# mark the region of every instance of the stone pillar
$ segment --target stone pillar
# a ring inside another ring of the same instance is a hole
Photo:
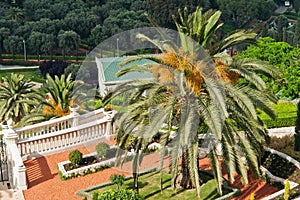
[[[107,118],[106,123],[106,131],[105,135],[108,140],[112,138],[113,134],[112,119],[113,121],[113,114],[109,115],[106,115],[106,120]]]
[[[18,170],[17,168],[18,174],[18,188],[22,190],[26,190],[28,188],[27,184],[26,175],[26,168],[23,164],[22,166],[18,166]]]
[[[7,145],[12,144],[17,144],[18,135],[12,127],[12,120],[8,120],[7,122],[7,126],[2,127],[4,128],[4,138]]]
[[[77,111],[79,110],[79,106],[74,108],[70,107],[71,114],[69,115],[73,116],[72,127],[75,127],[79,125],[79,113]]]

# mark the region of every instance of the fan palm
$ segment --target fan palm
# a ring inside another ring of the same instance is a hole
[[[17,124],[21,119],[23,117],[29,114],[32,110],[37,109],[43,104],[43,97],[41,93],[37,89],[33,88],[34,84],[29,82],[31,81],[23,76],[25,75],[16,74],[12,73],[10,77],[3,77],[3,82],[0,86],[0,116],[1,120],[6,120],[10,117]]]
[[[217,23],[220,13],[211,11],[203,15],[198,8],[190,19],[185,21],[182,25],[177,24],[181,40],[181,48],[176,48],[175,45],[163,46],[157,41],[152,40],[143,35],[138,35],[138,37],[149,41],[158,46],[163,53],[159,56],[139,56],[127,60],[127,62],[147,58],[159,64],[146,64],[142,66],[134,66],[121,70],[117,75],[122,75],[132,71],[150,71],[157,80],[153,81],[134,81],[118,87],[113,91],[112,96],[128,93],[129,105],[126,110],[117,121],[117,141],[124,149],[130,135],[136,138],[136,160],[133,164],[138,164],[142,150],[144,150],[158,132],[165,122],[168,130],[161,138],[162,147],[169,143],[168,139],[172,125],[179,127],[176,135],[171,144],[172,148],[172,181],[174,187],[179,173],[183,176],[179,184],[185,188],[195,187],[199,197],[201,181],[198,172],[198,129],[203,125],[208,127],[210,133],[214,134],[214,139],[210,141],[211,151],[210,155],[213,171],[218,184],[218,190],[221,194],[222,175],[220,162],[217,155],[216,144],[222,143],[224,162],[231,181],[235,180],[233,175],[236,170],[241,176],[244,183],[247,183],[247,172],[241,156],[245,157],[250,168],[255,174],[259,174],[257,157],[261,152],[261,142],[267,139],[263,124],[256,114],[256,107],[275,117],[274,113],[269,104],[276,99],[267,92],[264,82],[256,73],[260,73],[272,77],[275,73],[272,67],[267,66],[260,62],[236,59],[219,52],[243,41],[254,41],[255,33],[237,32],[218,43],[214,41],[216,32],[221,27]],[[185,36],[185,34],[196,38],[196,42]],[[214,60],[209,60],[205,52],[211,55]],[[206,20],[203,24],[198,20],[202,17]],[[178,167],[181,157],[181,173]],[[202,51],[199,44],[208,50]],[[242,77],[245,81],[239,82]]]

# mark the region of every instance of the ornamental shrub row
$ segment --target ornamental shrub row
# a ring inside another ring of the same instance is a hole
[[[289,117],[285,118],[269,119],[265,119],[263,120],[264,124],[268,127],[266,128],[273,128],[286,127],[295,126],[296,118],[297,117]]]

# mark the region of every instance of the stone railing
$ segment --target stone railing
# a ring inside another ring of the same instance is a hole
[[[68,148],[72,148],[87,143],[96,141],[96,140],[109,138],[113,135],[112,123],[111,123],[114,112],[107,113],[103,111],[103,108],[80,116],[74,109],[70,115],[56,119],[20,128],[13,129],[11,119],[9,125],[5,125],[0,133],[3,137],[7,145],[7,152],[10,181],[13,187],[24,190],[27,189],[26,174],[26,168],[22,160],[28,159],[31,155],[33,157],[46,155],[63,151]]]
[[[74,116],[73,115],[70,115],[66,116],[55,119],[48,121],[43,122],[27,126],[20,128],[16,128],[15,131],[17,132],[19,139],[25,139],[33,137],[41,136],[53,133],[54,132],[55,132],[67,129],[72,127],[73,120]]]
[[[80,115],[75,111],[77,110],[74,111],[69,115],[55,119],[35,124],[15,129],[18,135],[20,140],[28,138],[51,134],[55,132],[60,131],[74,127],[94,121],[101,119],[105,116],[105,113],[103,109],[99,109],[82,115]]]
[[[94,121],[81,125],[67,129],[62,130],[51,133],[44,135],[35,136],[28,138],[18,140],[18,144],[19,151],[22,157],[27,156],[34,154],[45,155],[61,151],[64,149],[89,142],[99,139],[104,138],[109,138],[112,133],[111,128],[111,120],[107,117],[102,118],[104,119]]]
[[[103,117],[107,114],[105,113],[103,108],[101,108],[79,116],[78,123],[80,124],[84,124],[89,122],[98,120],[103,118]]]

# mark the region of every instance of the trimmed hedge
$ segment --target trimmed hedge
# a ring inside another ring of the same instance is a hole
[[[286,127],[295,126],[295,124],[297,117],[289,117],[287,118],[268,119],[263,119],[264,124],[268,127],[266,128],[273,128]]]

